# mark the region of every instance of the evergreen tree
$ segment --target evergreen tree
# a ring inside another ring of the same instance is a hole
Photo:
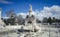
[[[50,16],[48,19],[48,23],[51,24],[52,22],[52,20]]]

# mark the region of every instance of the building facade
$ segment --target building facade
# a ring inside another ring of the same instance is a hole
[[[4,26],[5,24],[1,18],[2,13],[2,9],[0,7],[0,26]]]
[[[29,15],[26,16],[25,21],[25,25],[30,25],[28,24],[35,25],[36,25],[36,20],[35,15],[34,17],[32,10],[33,12],[32,8],[32,4],[31,6],[30,4]]]

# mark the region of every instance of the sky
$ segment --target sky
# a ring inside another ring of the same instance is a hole
[[[27,13],[28,15],[29,9],[29,4],[31,4],[33,8],[33,14],[38,18],[42,19],[44,17],[51,17],[49,16],[53,17],[60,18],[60,0],[0,0],[0,6],[2,9],[2,16],[6,16],[6,12],[12,9],[13,9],[16,14],[19,15],[23,15],[21,16],[26,17]]]

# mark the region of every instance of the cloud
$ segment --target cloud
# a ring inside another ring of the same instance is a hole
[[[37,10],[33,11],[33,13],[35,16],[35,17],[40,19],[41,21],[43,17],[53,17],[60,18],[60,6],[54,5],[55,6],[48,7],[44,7],[43,10]],[[19,13],[19,15],[22,15],[25,19],[26,15],[28,15],[28,12],[26,13]]]
[[[52,7],[44,7],[43,11],[46,13],[49,13],[47,15],[52,17],[60,18],[60,6],[56,6],[56,5],[53,6]],[[50,13],[50,14],[49,14]]]
[[[10,17],[5,17],[7,16],[1,18],[5,19],[8,19]]]
[[[12,4],[13,2],[8,1],[4,0],[0,0],[0,3],[5,4]]]
[[[21,12],[17,14],[17,16],[20,15],[24,18],[29,14],[27,13],[25,13]]]

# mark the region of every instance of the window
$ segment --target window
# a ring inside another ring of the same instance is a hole
[[[27,22],[31,24],[32,22],[33,21],[29,21]]]

